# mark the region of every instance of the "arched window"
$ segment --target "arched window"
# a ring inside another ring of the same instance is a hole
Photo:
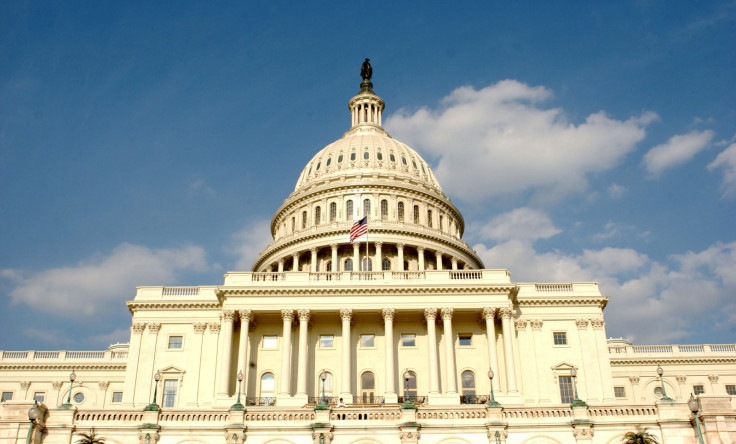
[[[427,210],[427,226],[431,228],[433,226],[432,217],[432,210]]]
[[[319,225],[321,221],[321,206],[320,208],[319,206],[315,208],[315,218],[314,223],[315,225]]]
[[[369,371],[365,371],[361,376],[361,395],[363,403],[373,403],[375,396],[375,378],[373,373]]]
[[[474,372],[468,370],[463,372],[461,376],[462,395],[465,399],[462,401],[465,403],[475,403],[475,398],[476,392]]]
[[[403,202],[399,202],[397,207],[398,219],[401,222],[405,221],[404,220],[404,204]]]
[[[442,230],[443,230],[443,215],[440,215],[439,218],[439,229]]]
[[[363,204],[363,216],[369,216],[370,219],[370,217],[371,203],[369,199],[364,199]]]
[[[385,258],[384,258],[382,262],[382,270],[385,271],[390,271],[391,267],[391,263],[389,259]]]
[[[302,213],[302,229],[306,228],[307,224],[307,213],[308,212],[304,211]]]
[[[325,372],[326,377],[323,384],[319,374],[317,377],[317,385],[318,383],[317,392],[321,398],[322,394],[324,391],[324,396],[328,404],[330,404],[332,400],[333,394],[333,375],[329,372]]]
[[[275,376],[271,373],[266,373],[262,375],[260,383],[260,400],[259,405],[271,405],[274,403],[275,389]]]
[[[352,259],[346,259],[344,267],[345,271],[353,271],[353,263]]]
[[[352,220],[354,216],[353,207],[353,201],[349,199],[346,203],[346,207],[345,220],[349,221],[353,221]]]
[[[408,401],[415,401],[417,398],[417,381],[416,374],[412,371],[408,371],[408,377],[409,375],[408,381],[404,380],[406,394]]]
[[[369,159],[369,153],[370,152],[366,151],[364,153],[364,159],[367,160]]]
[[[419,206],[417,205],[415,205],[413,209],[413,220],[415,224],[419,224]]]
[[[327,272],[331,272],[332,270],[332,263],[331,261],[327,261],[325,265],[325,271]]]
[[[384,200],[381,200],[381,219],[383,220],[387,219],[388,215],[388,202],[386,199],[382,199]]]
[[[370,258],[364,258],[362,261],[362,271],[372,271],[372,262]]]
[[[295,230],[295,217],[292,217],[291,220],[291,232],[294,232]]]
[[[377,160],[381,161],[383,157],[382,158],[382,154],[379,150],[379,152],[377,152]]]
[[[336,220],[337,208],[337,204],[334,202],[333,201],[330,205],[330,222],[334,222]]]

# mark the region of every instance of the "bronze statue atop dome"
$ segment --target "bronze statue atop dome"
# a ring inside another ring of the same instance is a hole
[[[372,77],[372,67],[370,63],[370,59],[366,58],[361,67],[361,76],[364,80],[368,80],[370,81]]]

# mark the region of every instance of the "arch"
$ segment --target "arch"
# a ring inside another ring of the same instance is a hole
[[[332,222],[336,221],[337,217],[337,203],[335,202],[331,202],[333,203],[330,203],[329,221]]]
[[[353,271],[353,263],[352,259],[349,258],[345,260],[344,267],[343,266],[344,271]]]
[[[661,391],[661,383],[659,378],[653,378],[655,377],[649,379],[646,383],[641,385],[641,393],[645,398],[646,400],[650,400],[655,401],[660,399],[661,397],[656,396],[654,391],[659,387]],[[667,396],[673,399],[681,399],[681,397],[678,388],[676,387],[665,377],[664,380],[665,389],[667,393]]]
[[[346,202],[345,207],[346,210],[345,215],[345,220],[348,221],[352,221],[354,217],[354,209],[353,200],[349,198]]]
[[[380,203],[380,206],[381,220],[384,220],[388,218],[388,202],[386,199],[382,199]]]
[[[405,380],[403,374],[402,375],[401,385],[402,393],[406,392],[405,394],[410,398],[416,398],[418,394],[418,390],[417,375],[415,371],[411,370],[407,370],[409,377],[408,381]]]
[[[373,403],[375,398],[376,388],[375,376],[373,372],[368,370],[363,372],[360,378],[361,386],[361,390],[360,395],[364,403]]]
[[[349,443],[352,444],[384,444],[380,441],[374,438],[359,438]]]
[[[398,202],[397,207],[397,213],[398,221],[403,222],[404,220],[405,215],[404,214],[404,203],[402,202]]]
[[[476,388],[475,375],[473,371],[469,370],[466,370],[461,373],[461,387],[463,396],[476,396]]]
[[[473,442],[460,437],[449,437],[441,440],[436,443],[438,444],[473,444]]]
[[[521,443],[524,444],[548,444],[552,443],[559,444],[563,444],[562,442],[556,439],[549,436],[543,435],[537,435],[529,438]]]
[[[321,207],[319,206],[315,207],[314,222],[315,225],[319,225],[321,221]]]
[[[324,384],[324,396],[329,404],[333,396],[334,390],[334,378],[333,373],[327,370],[324,370],[326,377]],[[322,389],[321,372],[316,375],[316,380],[317,394],[321,399],[322,393]]]
[[[372,271],[372,262],[371,258],[363,258],[362,262],[361,263],[361,271]]]
[[[302,214],[302,225],[301,223],[302,229],[305,229],[307,225],[307,211],[303,211]]]
[[[274,373],[270,371],[265,371],[259,378],[259,396],[262,398],[271,398],[275,397],[276,391],[276,382]]]
[[[371,203],[370,199],[367,198],[363,200],[363,216],[368,216],[370,219]]]

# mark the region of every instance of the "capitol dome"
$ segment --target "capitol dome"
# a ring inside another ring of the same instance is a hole
[[[421,272],[428,270],[483,269],[483,263],[469,245],[461,240],[464,228],[464,221],[459,211],[445,194],[430,167],[415,150],[390,136],[381,126],[384,101],[373,92],[369,74],[362,73],[361,91],[348,102],[352,126],[341,138],[318,151],[305,166],[296,183],[294,190],[272,217],[271,230],[274,241],[259,256],[252,267],[253,271],[295,271],[316,273],[363,272]],[[368,234],[351,244],[349,234],[352,224],[365,217],[368,222]]]

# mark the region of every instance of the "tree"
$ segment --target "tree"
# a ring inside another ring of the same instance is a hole
[[[89,433],[78,433],[77,436],[81,438],[76,441],[76,444],[105,444],[105,438],[100,436],[96,435],[94,428],[93,427]]]
[[[640,427],[637,427],[636,432],[630,432],[626,433],[623,439],[623,444],[658,444],[656,437]]]

